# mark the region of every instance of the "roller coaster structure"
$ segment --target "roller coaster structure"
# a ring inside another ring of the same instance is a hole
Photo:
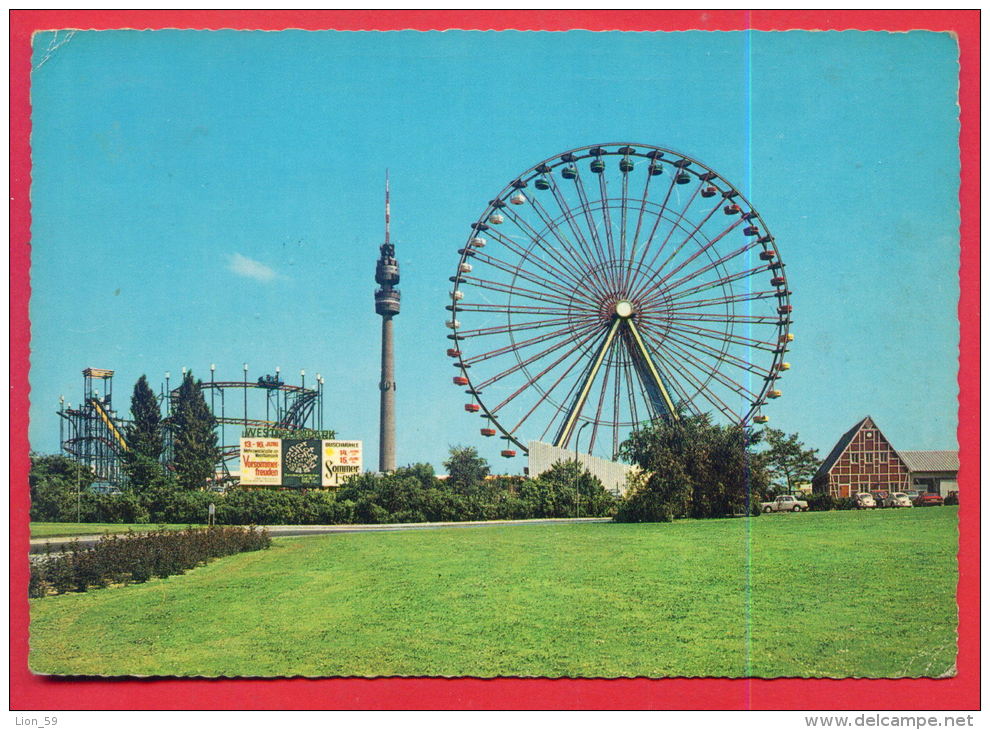
[[[248,379],[248,368],[246,364],[243,369],[244,381],[215,380],[216,368],[211,364],[209,381],[200,382],[204,397],[214,415],[221,452],[223,477],[230,478],[229,462],[239,459],[240,428],[275,428],[284,430],[323,429],[323,397],[325,380],[317,373],[315,388],[306,388],[304,370],[300,371],[301,385],[288,385],[281,378],[280,368],[255,380]],[[82,371],[84,382],[82,403],[75,408],[62,397],[59,406],[61,448],[66,454],[89,467],[95,475],[97,488],[116,488],[124,483],[123,458],[128,449],[127,434],[131,421],[113,409],[113,370],[87,368]],[[163,410],[165,445],[162,460],[167,466],[173,462],[171,423],[179,388],[170,388],[170,373],[166,372],[159,394],[159,403]]]

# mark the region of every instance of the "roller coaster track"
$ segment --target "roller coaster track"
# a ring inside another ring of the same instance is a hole
[[[93,407],[104,423],[116,443],[113,447],[116,451],[119,444],[119,451],[128,451],[129,449],[125,438],[99,400],[95,398],[90,398],[89,402]]]
[[[74,437],[63,442],[63,447],[66,452],[76,457],[83,457],[84,451],[81,445],[88,442],[96,442],[101,443],[112,449],[114,448],[114,443],[109,439],[102,437]]]
[[[296,393],[293,402],[279,423],[279,427],[286,428],[299,428],[303,426],[311,413],[316,401],[317,394],[313,391],[301,391]]]
[[[278,391],[285,394],[287,399],[291,399],[291,404],[278,421],[259,420],[233,416],[214,416],[217,422],[229,425],[240,425],[252,427],[302,428],[312,413],[318,398],[317,391],[299,386],[281,383],[265,385],[260,383],[235,381],[202,382],[199,386],[202,390],[210,389],[235,391],[247,388]],[[178,388],[172,392],[172,398],[176,399]]]

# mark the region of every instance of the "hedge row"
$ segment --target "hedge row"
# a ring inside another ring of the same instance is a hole
[[[418,473],[413,469],[401,469],[387,476],[364,474],[348,482],[337,492],[233,488],[225,494],[169,488],[154,488],[111,495],[69,491],[61,481],[42,482],[32,487],[31,520],[63,522],[88,522],[163,524],[205,524],[210,503],[215,505],[215,523],[227,525],[318,524],[374,524],[433,521],[462,521],[543,518],[582,516],[607,516],[614,512],[616,501],[593,477],[565,472],[555,478],[525,479],[513,476],[490,481],[468,490],[458,489],[428,473]]]
[[[123,535],[105,535],[92,548],[82,548],[76,540],[53,553],[49,544],[47,553],[32,563],[28,595],[35,597],[106,587],[111,584],[125,584],[178,574],[216,558],[248,551],[267,549],[272,541],[266,529],[223,526],[179,531],[158,530],[145,533],[127,533]]]

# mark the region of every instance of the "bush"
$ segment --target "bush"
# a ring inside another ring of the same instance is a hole
[[[809,511],[824,511],[831,510],[836,508],[835,499],[828,493],[812,493],[805,498],[808,503]]]
[[[218,501],[217,496],[208,492],[202,492],[173,489],[164,491],[156,497],[158,502],[153,512],[154,522],[158,524],[201,524],[207,522],[209,504]],[[254,524],[250,521],[242,524]]]
[[[850,510],[856,508],[856,499],[849,497],[839,498],[834,499],[834,509],[841,510]]]
[[[150,513],[147,505],[132,492],[125,492],[121,494],[88,494],[84,496],[84,516],[90,518],[83,521],[88,521],[121,524],[145,524],[150,522]]]
[[[115,583],[143,582],[153,577],[166,577],[180,573],[216,558],[252,550],[267,549],[272,542],[265,529],[233,527],[212,527],[179,531],[158,530],[146,533],[128,533],[124,536],[106,535],[92,548],[82,549],[76,540],[58,553],[47,551],[44,557],[32,564],[28,595],[33,598],[70,591],[85,591]]]
[[[383,507],[366,497],[362,497],[356,503],[354,508],[355,522],[362,524],[383,524],[389,522],[389,513]]]
[[[556,461],[550,468],[533,479],[523,481],[516,486],[517,501],[514,506],[528,517],[539,518],[590,517],[610,516],[614,511],[616,504],[615,497],[603,487],[602,482],[576,461]]]
[[[666,468],[652,473],[642,472],[629,476],[629,489],[625,498],[619,504],[615,518],[616,522],[668,522],[687,515],[692,492],[689,479],[675,461],[669,461]]]
[[[676,514],[671,502],[658,492],[651,490],[643,490],[631,495],[620,504],[614,519],[618,522],[628,522],[632,523],[645,522],[670,522],[676,517],[681,516]]]

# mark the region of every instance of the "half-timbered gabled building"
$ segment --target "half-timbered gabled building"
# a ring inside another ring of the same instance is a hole
[[[901,491],[908,489],[909,479],[909,469],[901,457],[876,425],[871,417],[867,416],[843,435],[821,465],[813,479],[813,488],[816,493],[828,493],[835,497],[850,497],[860,492]]]

